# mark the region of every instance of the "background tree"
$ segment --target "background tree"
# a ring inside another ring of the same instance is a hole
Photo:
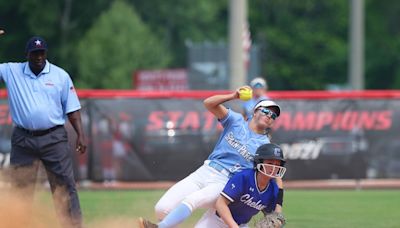
[[[393,0],[380,1],[376,0],[366,0],[365,8],[367,14],[365,23],[366,27],[365,31],[366,35],[365,68],[365,79],[366,87],[370,89],[400,89],[400,28],[398,23],[400,20],[400,2]]]
[[[261,45],[262,71],[269,81],[272,89],[306,89],[310,90],[325,89],[326,84],[347,84],[347,55],[348,7],[348,2],[339,0],[324,1],[304,0],[306,1],[272,0],[268,1],[256,0],[249,2],[250,22],[252,33],[256,35],[254,39]]]
[[[105,88],[126,89],[132,87],[132,74],[135,70],[144,69],[157,69],[166,67],[170,59],[170,54],[160,41],[162,39],[157,37],[151,31],[141,20],[137,15],[134,9],[124,1],[114,1],[110,9],[102,14],[99,18],[84,36],[78,46],[77,50],[79,65],[78,71],[80,76],[77,85],[82,88]]]
[[[71,77],[76,78],[77,60],[71,57],[75,50],[76,45],[94,21],[98,19],[99,14],[109,7],[111,1],[105,0],[82,0],[78,1],[68,0],[44,0],[40,2],[33,0],[21,0],[17,1],[0,1],[0,27],[6,31],[6,35],[1,38],[0,62],[11,61],[23,61],[25,58],[24,50],[26,41],[33,35],[38,35],[42,36],[48,41],[49,47],[49,60],[54,63],[59,65],[66,69],[71,75]]]
[[[18,1],[0,1],[0,27],[8,33],[0,38],[0,62],[19,61],[25,59],[24,46],[29,37],[33,35],[42,35],[48,40],[50,47],[49,57],[50,61],[65,68],[75,80],[85,81],[85,86],[96,88],[100,84],[106,88],[112,88],[113,83],[98,81],[107,80],[121,81],[118,73],[115,77],[110,70],[102,72],[102,77],[89,81],[79,79],[87,76],[85,72],[91,72],[92,68],[85,66],[87,62],[102,63],[104,56],[123,62],[129,62],[133,60],[126,54],[122,55],[106,49],[107,53],[100,49],[85,62],[81,62],[83,57],[75,51],[81,52],[82,38],[91,39],[88,47],[98,42],[104,45],[112,41],[105,39],[97,40],[97,34],[119,37],[115,42],[121,43],[128,39],[152,40],[157,39],[157,46],[163,47],[166,59],[153,66],[171,68],[187,66],[187,50],[185,44],[187,40],[195,42],[216,41],[227,41],[228,1],[216,0],[189,1],[185,0],[166,1],[156,0],[127,0],[123,3],[129,7],[135,7],[133,11],[138,22],[129,22],[122,20],[105,28],[95,28],[100,22],[100,17],[116,1],[102,0],[44,0],[39,3],[35,0],[22,0]],[[303,89],[324,89],[330,84],[345,85],[348,79],[348,55],[349,1],[335,0],[328,1],[310,0],[299,1],[281,0],[250,0],[248,12],[253,42],[261,46],[262,74],[268,78],[272,89],[298,90]],[[400,2],[393,0],[382,1],[376,0],[365,0],[365,80],[367,89],[400,89],[400,66],[399,62],[400,38],[398,22],[400,18]],[[130,36],[137,30],[120,31],[126,24],[137,23],[148,29],[139,37]],[[149,57],[149,62],[153,62],[152,50],[145,46],[139,46],[136,50],[142,62]],[[130,77],[131,71],[143,66],[129,64],[133,66],[126,78]],[[128,72],[127,69],[116,70],[120,65],[114,65],[115,71]],[[122,37],[125,32],[127,36],[124,41]]]
[[[79,77],[77,70],[80,63],[78,62],[76,58],[71,58],[74,54],[77,45],[89,28],[91,28],[94,22],[98,20],[99,15],[109,8],[113,1],[105,0],[81,0],[77,1],[71,0],[56,0],[62,3],[61,4],[62,9],[58,16],[59,34],[54,45],[57,45],[57,57],[56,61],[67,70],[75,80]]]
[[[228,1],[214,0],[189,1],[185,0],[164,1],[160,0],[144,1],[142,0],[130,0],[136,8],[143,21],[151,27],[153,32],[162,38],[162,42],[170,49],[173,54],[171,65],[177,67],[187,66],[187,50],[185,44],[187,40],[195,42],[214,41],[227,41]]]
[[[57,17],[60,11],[60,6],[57,1],[49,1],[48,4],[39,4],[34,0],[22,0],[20,1],[0,1],[0,26],[6,31],[6,35],[2,37],[1,42],[0,60],[13,61],[20,61],[25,59],[25,43],[32,35],[40,35],[46,37],[49,43],[53,44],[53,42],[56,38],[58,29],[57,24]],[[49,53],[51,57],[57,56],[56,52],[51,44],[52,53]]]

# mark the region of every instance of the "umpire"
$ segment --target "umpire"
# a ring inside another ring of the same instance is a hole
[[[0,63],[0,80],[5,82],[7,89],[9,104],[14,127],[11,139],[12,147],[10,161],[10,175],[19,193],[31,202],[40,160],[45,168],[52,192],[57,214],[63,227],[81,227],[82,222],[80,205],[73,173],[72,158],[72,152],[69,145],[67,133],[64,127],[67,116],[77,134],[76,152],[85,154],[86,148],[85,136],[83,131],[80,112],[81,106],[69,74],[59,67],[47,61],[47,43],[43,38],[35,36],[28,40],[26,47],[27,62],[15,63]],[[4,33],[1,29],[0,35]]]

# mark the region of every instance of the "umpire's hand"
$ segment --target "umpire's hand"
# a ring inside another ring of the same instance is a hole
[[[84,137],[78,137],[77,139],[76,148],[76,152],[81,153],[79,154],[83,154],[85,153],[87,149],[87,145],[86,145]]]

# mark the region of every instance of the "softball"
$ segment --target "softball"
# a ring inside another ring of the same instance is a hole
[[[253,95],[252,92],[252,90],[248,88],[241,88],[239,91],[239,98],[244,101],[247,101],[251,99]]]

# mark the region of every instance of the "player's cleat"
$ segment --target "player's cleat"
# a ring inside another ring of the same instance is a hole
[[[139,220],[139,227],[142,228],[158,228],[158,225],[155,224],[145,219],[140,217]]]

